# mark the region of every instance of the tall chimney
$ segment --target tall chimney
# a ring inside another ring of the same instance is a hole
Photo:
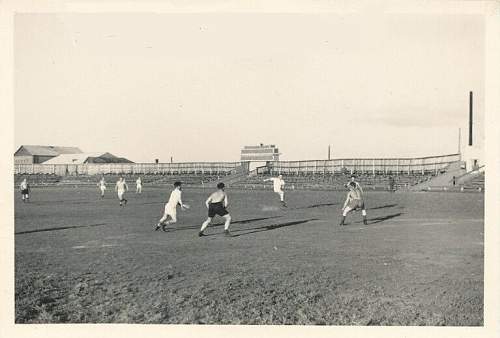
[[[473,93],[474,92],[470,91],[469,96],[469,140],[468,145],[471,146],[473,145]]]

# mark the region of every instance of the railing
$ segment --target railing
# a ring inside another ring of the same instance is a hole
[[[381,174],[418,174],[437,173],[442,170],[446,170],[447,166],[460,160],[460,154],[415,158],[385,158],[357,159],[343,159],[300,161],[270,161],[266,167],[258,168],[257,174],[265,173],[278,174],[334,174],[339,173],[348,174],[352,173]],[[20,164],[14,165],[14,174],[53,174],[61,176],[74,175],[132,174],[162,174],[175,175],[186,174],[190,175],[219,174],[227,174],[244,165],[249,165],[245,162],[188,162],[184,163],[127,163],[97,164],[58,164],[54,165],[38,164]]]
[[[53,174],[61,176],[74,175],[92,175],[115,174],[167,174],[171,175],[188,174],[226,174],[231,172],[242,165],[240,162],[187,162],[185,163],[124,163],[96,164],[57,164],[53,165],[45,164],[20,164],[14,165],[14,174]]]
[[[282,161],[270,162],[268,167],[270,173],[275,174],[279,173],[284,174],[325,174],[348,173],[387,174],[425,174],[431,172],[437,173],[442,170],[445,170],[447,166],[460,160],[460,154],[453,154],[449,155],[427,157],[415,158],[382,158],[360,159],[342,159],[322,160],[300,161]],[[262,169],[258,172],[261,173]]]

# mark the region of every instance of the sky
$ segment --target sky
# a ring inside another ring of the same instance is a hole
[[[97,14],[17,14],[15,18],[15,147],[25,144],[77,146],[86,151],[107,151],[137,162],[170,161],[238,161],[240,149],[245,145],[274,144],[279,147],[282,160],[326,159],[329,144],[332,149],[332,158],[415,157],[456,153],[458,146],[458,128],[462,128],[463,145],[466,139],[469,91],[474,91],[476,134],[482,134],[484,90],[484,23],[481,16],[430,14],[379,14],[370,16],[357,14],[264,14],[260,13],[198,14],[101,13]]]

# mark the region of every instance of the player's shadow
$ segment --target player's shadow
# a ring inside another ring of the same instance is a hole
[[[247,219],[232,221],[231,224],[245,224],[258,221],[283,217],[281,216],[274,216],[270,217],[265,217],[257,218]],[[171,232],[178,231],[195,229],[199,229],[201,227],[199,226],[185,226],[187,227],[169,228],[167,226],[167,231],[165,232]],[[215,223],[208,226],[211,227],[209,228],[222,226],[225,224],[223,223]]]
[[[318,219],[305,219],[307,220],[303,220],[287,222],[282,223],[263,226],[254,228],[237,230],[232,230],[231,232],[233,233],[232,237],[237,237],[259,232],[273,230],[281,228],[286,227],[292,226],[305,223],[316,220]],[[233,234],[239,232],[243,232],[244,230],[244,233]],[[210,234],[213,235],[217,235],[215,234]]]
[[[338,205],[340,203],[323,203],[319,204],[316,204],[308,206],[292,208],[295,209],[306,209],[317,208],[321,207],[328,206]]]
[[[47,205],[51,205],[63,203],[66,205],[71,204],[89,204],[94,203],[94,201],[84,200],[64,200],[60,201],[41,201],[31,202],[33,201],[27,202],[30,204],[39,206]]]
[[[374,224],[386,221],[387,220],[392,219],[398,217],[402,215],[402,213],[395,213],[397,214],[392,214],[379,217],[367,219],[369,224]]]
[[[40,229],[15,232],[15,235],[25,234],[41,232],[52,231],[62,230],[80,228],[89,227],[93,227],[105,225],[105,223],[101,223],[97,224],[83,225],[71,226],[57,227]]]
[[[386,204],[388,205],[384,205],[375,207],[368,208],[368,210],[374,210],[378,209],[389,208],[397,206],[399,204]]]

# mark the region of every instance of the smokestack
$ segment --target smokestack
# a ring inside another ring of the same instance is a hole
[[[473,93],[474,92],[470,91],[469,96],[469,141],[468,145],[471,146],[473,145]]]
[[[329,144],[328,149],[328,160],[332,159],[331,158],[331,148]]]

